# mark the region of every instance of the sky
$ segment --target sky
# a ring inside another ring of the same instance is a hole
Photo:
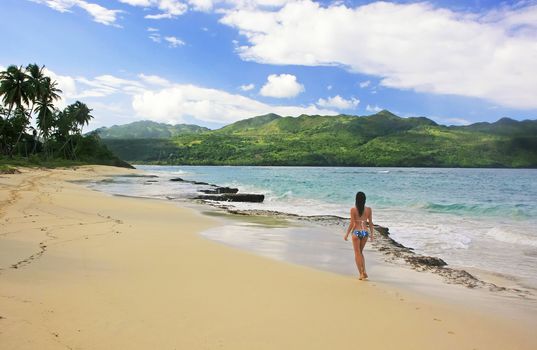
[[[0,0],[0,30],[4,38],[0,52],[0,70],[8,66],[35,63],[46,66],[47,74],[57,81],[63,94],[57,105],[61,108],[79,99],[93,109],[93,119],[87,130],[141,120],[171,123],[188,123],[215,128],[243,119],[272,112],[285,116],[297,116],[303,114],[338,115],[369,115],[385,109],[403,117],[424,116],[446,125],[458,125],[484,121],[492,122],[504,117],[520,120],[537,118],[537,1],[391,1],[237,0]]]

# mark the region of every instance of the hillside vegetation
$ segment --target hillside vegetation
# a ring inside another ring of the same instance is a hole
[[[112,151],[123,159],[133,162],[206,165],[293,165],[344,166],[418,166],[459,167],[537,167],[537,121],[516,121],[504,118],[494,123],[479,123],[467,126],[442,126],[427,118],[401,118],[386,110],[373,115],[361,117],[344,115],[334,116],[303,115],[296,118],[270,114],[239,121],[217,130],[178,133],[175,137],[155,139],[137,139],[126,134],[124,139],[107,139],[101,134],[102,139]]]
[[[209,129],[195,125],[185,124],[172,125],[150,121],[139,121],[120,126],[116,125],[108,128],[104,127],[97,129],[94,132],[102,138],[111,139],[137,139],[146,138],[165,139],[186,133],[199,133],[209,131]]]

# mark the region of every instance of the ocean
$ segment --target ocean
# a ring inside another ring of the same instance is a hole
[[[522,286],[537,289],[537,169],[472,169],[404,168],[315,167],[183,166],[139,166],[135,167],[160,177],[159,181],[126,177],[112,179],[92,185],[97,189],[116,194],[183,200],[196,194],[198,187],[188,183],[167,181],[173,177],[239,188],[240,193],[260,193],[265,195],[264,203],[232,203],[233,207],[243,210],[269,210],[306,216],[319,215],[332,215],[347,217],[357,191],[364,191],[367,196],[367,206],[373,207],[373,223],[388,227],[392,238],[418,253],[442,258],[452,267],[481,270],[510,279]]]

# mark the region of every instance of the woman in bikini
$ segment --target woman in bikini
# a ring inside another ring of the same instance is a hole
[[[352,240],[355,256],[355,261],[360,275],[359,279],[363,280],[368,278],[365,267],[365,260],[363,254],[363,250],[370,235],[372,241],[373,240],[374,230],[372,219],[372,211],[370,207],[365,207],[366,197],[363,192],[357,192],[355,202],[355,207],[351,208],[350,213],[350,223],[345,236],[344,239],[348,241],[348,236],[352,231]],[[367,225],[369,225],[369,230],[368,232]]]

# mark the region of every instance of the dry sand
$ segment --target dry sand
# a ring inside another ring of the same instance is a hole
[[[127,170],[96,166],[62,170],[23,170],[22,174],[0,176],[0,349],[384,349],[537,349],[537,338],[531,325],[514,318],[496,315],[489,310],[471,310],[427,298],[375,281],[361,282],[353,278],[270,260],[209,241],[197,235],[200,231],[218,225],[218,221],[169,202],[109,196],[66,181],[119,173]]]

